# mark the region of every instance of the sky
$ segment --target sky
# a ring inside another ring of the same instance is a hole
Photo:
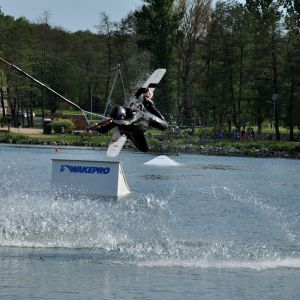
[[[36,22],[43,17],[45,11],[49,12],[49,24],[52,26],[58,26],[68,31],[89,30],[92,32],[96,32],[96,27],[99,23],[100,17],[100,13],[105,12],[109,17],[111,21],[118,21],[127,16],[128,13],[136,9],[143,4],[143,0],[0,0],[0,6],[1,10],[5,15],[9,15],[16,18],[23,17],[33,22]]]

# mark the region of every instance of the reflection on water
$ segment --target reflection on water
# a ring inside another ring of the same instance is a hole
[[[158,174],[146,174],[142,176],[144,178],[142,179],[149,180],[161,180],[159,181],[165,180],[163,181],[169,180],[178,179],[176,180],[180,179],[180,176],[166,176]]]
[[[229,165],[225,165],[209,164],[197,164],[199,165],[195,165],[199,168],[203,169],[220,170],[232,170],[234,171],[239,170],[243,170],[240,168]]]

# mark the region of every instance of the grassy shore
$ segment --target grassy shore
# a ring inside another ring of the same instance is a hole
[[[213,155],[241,156],[258,157],[272,157],[293,158],[300,159],[300,142],[261,140],[236,140],[224,139],[220,140],[206,139],[202,139],[196,136],[178,136],[166,134],[161,135],[149,134],[147,138],[149,145],[149,152],[160,153],[169,153],[178,154],[183,153]],[[8,133],[0,132],[0,143],[23,144],[43,145],[64,146],[72,146],[95,147],[106,148],[110,140],[110,135],[97,135],[93,133],[89,134],[66,134],[36,135],[28,135],[20,133]],[[126,149],[135,149],[129,140],[124,147]]]

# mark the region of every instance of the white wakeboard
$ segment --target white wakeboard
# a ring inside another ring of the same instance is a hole
[[[163,77],[166,72],[166,69],[158,68],[160,69],[155,70],[145,82],[138,90],[135,95],[138,98],[146,88],[152,89],[151,90],[153,93],[156,87],[159,83]]]
[[[114,132],[110,143],[107,150],[107,157],[117,157],[120,152],[127,139],[127,137],[126,136],[121,134],[118,128],[116,128]]]
[[[145,88],[150,88],[154,89],[159,83],[163,77],[166,72],[166,69],[159,68],[151,74],[151,75],[143,85],[142,87]]]

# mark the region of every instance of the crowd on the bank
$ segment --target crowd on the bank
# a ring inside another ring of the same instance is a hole
[[[240,132],[236,129],[234,128],[231,133],[231,138],[234,140],[250,140],[255,138],[255,134],[253,128],[248,128],[245,130],[244,126]],[[221,137],[216,137],[219,138]]]

